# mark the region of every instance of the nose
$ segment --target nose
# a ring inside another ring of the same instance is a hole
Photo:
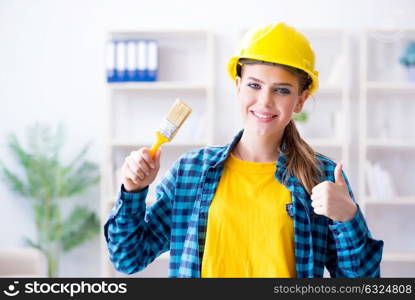
[[[263,89],[259,94],[257,100],[258,98],[258,102],[264,107],[270,108],[271,107],[274,105],[274,101],[272,96],[272,92],[266,89]]]

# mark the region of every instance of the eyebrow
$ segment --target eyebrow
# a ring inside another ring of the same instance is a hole
[[[276,82],[272,84],[275,85],[289,86],[293,87],[294,86],[290,83],[284,82]],[[264,84],[265,82],[261,80],[251,76],[247,78],[250,79],[260,83]]]

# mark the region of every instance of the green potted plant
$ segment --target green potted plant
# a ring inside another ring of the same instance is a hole
[[[297,122],[295,123],[306,123],[307,119],[308,121],[308,116],[307,112],[301,111],[303,112],[293,114],[293,120]]]
[[[303,137],[307,136],[306,128],[305,124],[307,121],[309,116],[307,112],[303,111],[301,111],[301,112],[293,114],[292,118],[295,122],[296,127],[300,133]]]
[[[407,46],[404,53],[400,58],[400,63],[407,68],[409,81],[414,82],[415,82],[415,42],[410,42]]]
[[[74,158],[71,162],[65,164],[61,161],[60,154],[64,141],[64,133],[61,124],[53,133],[47,125],[36,124],[29,128],[27,138],[27,148],[24,148],[18,140],[15,134],[10,135],[8,141],[8,149],[19,164],[22,172],[17,173],[0,162],[0,170],[6,182],[14,192],[28,199],[32,207],[37,235],[36,240],[24,239],[29,246],[39,249],[47,259],[49,277],[56,277],[61,252],[69,251],[98,234],[100,229],[99,220],[96,214],[85,206],[72,204],[72,209],[65,219],[62,215],[62,204],[85,192],[90,187],[98,183],[100,178],[97,165],[85,159],[89,145],[85,146]]]

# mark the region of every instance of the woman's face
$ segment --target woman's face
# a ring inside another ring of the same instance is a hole
[[[242,118],[244,122],[245,131],[259,135],[275,135],[283,133],[285,128],[290,121],[294,112],[300,112],[308,95],[308,89],[299,96],[299,81],[296,75],[292,74],[281,67],[262,64],[247,64],[243,66],[242,77],[236,77],[237,94],[239,99]]]

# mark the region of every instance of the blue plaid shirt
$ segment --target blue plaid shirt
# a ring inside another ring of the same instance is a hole
[[[200,277],[205,240],[208,210],[224,168],[224,162],[243,134],[241,130],[229,145],[206,147],[187,152],[178,159],[156,188],[156,202],[146,209],[145,200],[149,188],[137,193],[126,193],[122,187],[118,198],[104,227],[104,232],[109,252],[110,259],[117,271],[131,274],[142,270],[163,252],[170,251],[169,277]],[[289,176],[285,185],[291,193],[292,204],[286,211],[294,220],[296,272],[298,278],[323,277],[325,265],[332,277],[380,277],[380,264],[383,248],[383,241],[373,239],[359,207],[354,217],[346,222],[338,222],[314,213],[309,196],[298,180],[293,176]],[[334,171],[336,163],[321,155],[316,155],[326,180],[334,182]],[[282,183],[286,170],[286,156],[281,150],[276,167],[275,179]],[[355,199],[346,176],[345,177],[351,198]]]

